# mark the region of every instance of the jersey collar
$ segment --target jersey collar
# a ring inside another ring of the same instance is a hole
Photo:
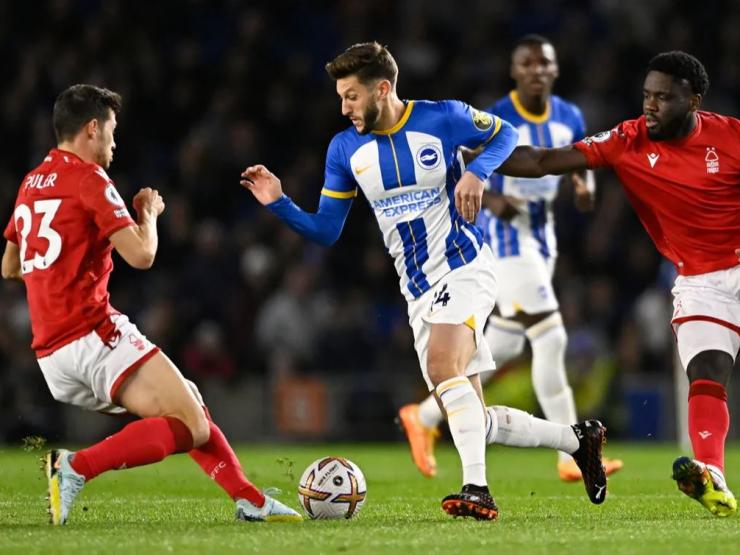
[[[407,103],[407,104],[405,109],[400,119],[395,125],[388,129],[382,130],[376,130],[372,131],[373,134],[384,135],[390,135],[400,130],[407,122],[413,110],[414,106],[414,101],[412,100]]]
[[[78,155],[70,151],[57,148],[52,148],[48,155],[66,156],[77,160],[83,163],[86,163]]]
[[[551,110],[550,100],[548,99],[546,103],[546,108],[544,113],[540,115],[534,114],[530,112],[524,107],[519,98],[516,90],[513,90],[508,94],[513,104],[515,109],[522,118],[531,123],[540,124],[545,123],[550,118]]]

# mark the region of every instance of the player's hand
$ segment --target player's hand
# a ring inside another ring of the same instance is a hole
[[[252,192],[255,197],[261,204],[266,205],[278,200],[283,194],[280,180],[263,165],[257,165],[248,167],[242,172],[240,184],[244,187]]]
[[[164,211],[165,205],[163,199],[157,190],[149,187],[141,189],[134,197],[133,202],[133,206],[140,218],[151,216],[158,216]]]
[[[579,172],[572,172],[571,177],[574,187],[574,203],[577,209],[582,212],[586,212],[593,211],[595,204],[595,196],[594,192],[590,190],[584,177]]]
[[[736,254],[738,258],[738,262],[740,263],[740,248],[736,249],[735,250],[735,254]]]
[[[455,188],[455,206],[459,214],[468,222],[473,223],[481,207],[481,203],[484,186],[484,182],[471,172],[466,171],[458,182]]]

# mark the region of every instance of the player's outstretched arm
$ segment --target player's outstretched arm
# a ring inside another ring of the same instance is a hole
[[[241,185],[250,191],[260,203],[266,206],[280,199],[283,194],[280,180],[263,165],[254,165],[246,168],[241,175]]]
[[[506,175],[518,177],[541,177],[545,175],[558,175],[588,169],[587,159],[584,154],[571,145],[556,149],[527,146],[517,146],[507,160],[498,168],[497,172]]]
[[[137,225],[133,225],[114,232],[109,238],[115,249],[128,264],[137,269],[149,269],[153,264],[158,246],[158,236],[156,226],[158,216],[164,211],[165,205],[162,198],[156,189],[143,188],[134,197],[133,204],[138,216]]]
[[[320,244],[326,246],[333,244],[340,236],[354,196],[341,193],[338,198],[329,194],[321,194],[318,211],[314,213],[308,213],[295,204],[289,197],[283,194],[280,180],[263,165],[249,166],[241,175],[241,185],[252,192],[256,199],[282,220],[292,229],[303,236]]]
[[[3,255],[2,262],[2,275],[3,279],[13,279],[22,280],[21,264],[20,257],[20,250],[17,244],[7,240],[6,248]]]

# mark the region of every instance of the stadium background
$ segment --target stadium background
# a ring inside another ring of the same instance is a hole
[[[706,0],[701,3],[638,0],[478,2],[375,1],[248,3],[236,1],[128,2],[121,0],[0,2],[0,51],[5,77],[0,92],[0,211],[7,222],[21,177],[54,145],[49,113],[56,94],[71,84],[87,81],[122,92],[126,104],[119,118],[116,158],[109,172],[128,201],[141,186],[159,187],[168,205],[160,224],[161,245],[154,269],[142,274],[119,261],[111,283],[113,306],[126,313],[200,386],[221,425],[233,439],[399,439],[391,421],[398,406],[424,395],[398,281],[366,203],[358,197],[341,239],[331,250],[315,246],[294,235],[238,185],[239,172],[248,164],[263,162],[280,176],[287,193],[306,209],[314,210],[322,183],[324,151],[332,135],[347,125],[323,64],[351,43],[375,39],[388,45],[400,64],[399,94],[403,98],[459,98],[482,108],[509,91],[508,58],[512,43],[524,33],[539,32],[551,38],[558,51],[561,75],[554,91],[582,107],[590,131],[599,131],[640,113],[643,67],[656,52],[680,47],[698,56],[706,65],[712,82],[704,107],[738,117],[740,93],[740,7],[736,2]],[[612,437],[666,440],[675,436],[670,290],[674,270],[660,259],[624,197],[613,173],[598,172],[599,193],[596,212],[585,216],[576,212],[566,190],[556,204],[560,249],[556,285],[569,334],[568,369],[582,416],[599,416],[608,423]],[[52,400],[30,349],[29,323],[22,284],[3,282],[0,291],[0,442],[15,442],[34,433],[55,440],[91,440],[120,425],[116,420],[63,407]],[[525,355],[495,382],[488,399],[534,408]]]

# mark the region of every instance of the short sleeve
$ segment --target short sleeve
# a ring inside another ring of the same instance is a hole
[[[357,194],[357,185],[355,180],[349,169],[349,165],[343,148],[342,148],[340,136],[336,135],[329,144],[326,157],[324,186],[322,190],[322,194],[333,198],[348,199],[354,198]]]
[[[90,172],[80,183],[80,199],[82,204],[91,215],[96,225],[104,236],[108,237],[116,231],[129,226],[135,225],[123,200],[117,190],[113,182],[107,175],[103,169],[98,167],[95,171]]]
[[[497,134],[501,127],[501,119],[487,112],[478,110],[461,101],[444,101],[450,124],[451,139],[455,146],[463,146],[474,149],[488,142]]]
[[[7,240],[14,243],[18,244],[17,234],[15,224],[15,218],[11,215],[10,219],[4,230],[3,236]]]
[[[584,154],[589,168],[613,166],[617,161],[626,147],[628,140],[625,134],[621,132],[619,127],[608,131],[604,131],[585,138],[574,144],[575,148]]]

